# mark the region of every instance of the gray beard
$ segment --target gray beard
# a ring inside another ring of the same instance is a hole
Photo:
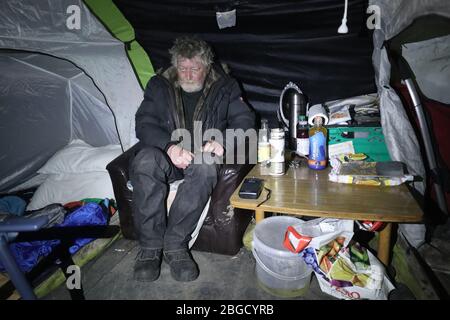
[[[189,93],[197,92],[202,90],[203,88],[203,84],[197,83],[192,84],[180,83],[181,88],[186,92]]]

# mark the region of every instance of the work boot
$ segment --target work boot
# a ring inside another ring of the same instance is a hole
[[[161,263],[162,249],[141,249],[136,257],[136,262],[134,268],[134,279],[138,281],[149,282],[157,280],[160,274]]]
[[[169,264],[171,272],[171,276],[177,281],[186,282],[195,280],[199,275],[199,271],[198,267],[196,263],[193,259],[191,253],[186,249],[179,249],[181,250],[168,251],[164,251],[164,260]]]

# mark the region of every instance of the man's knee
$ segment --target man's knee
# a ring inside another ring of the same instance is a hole
[[[140,150],[133,160],[131,166],[132,171],[135,173],[148,173],[152,172],[156,169],[161,170],[160,165],[164,158],[164,154],[160,149],[153,147],[145,147]]]

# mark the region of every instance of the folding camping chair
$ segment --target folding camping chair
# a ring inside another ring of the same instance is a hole
[[[69,275],[66,271],[68,266],[75,265],[68,250],[73,240],[77,238],[108,238],[112,237],[120,231],[119,226],[96,226],[64,227],[50,227],[60,213],[62,212],[54,209],[44,214],[40,213],[33,215],[21,217],[12,216],[0,221],[0,259],[10,278],[13,284],[23,299],[30,300],[38,299],[37,298],[31,285],[25,274],[21,270],[10,251],[9,244],[14,241],[22,241],[45,240],[56,239],[61,240],[61,244],[54,249],[54,251],[45,259],[59,259],[59,266],[67,279]],[[80,288],[68,289],[72,299],[84,299],[82,287]]]

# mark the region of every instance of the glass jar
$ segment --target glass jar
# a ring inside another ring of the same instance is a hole
[[[279,128],[271,129],[270,138],[269,140],[270,144],[271,153],[270,164],[270,175],[283,175],[285,172],[285,133],[283,129]]]
[[[266,119],[262,119],[261,122],[261,128],[258,133],[258,163],[268,162],[270,159],[270,148],[269,137],[268,120]]]

